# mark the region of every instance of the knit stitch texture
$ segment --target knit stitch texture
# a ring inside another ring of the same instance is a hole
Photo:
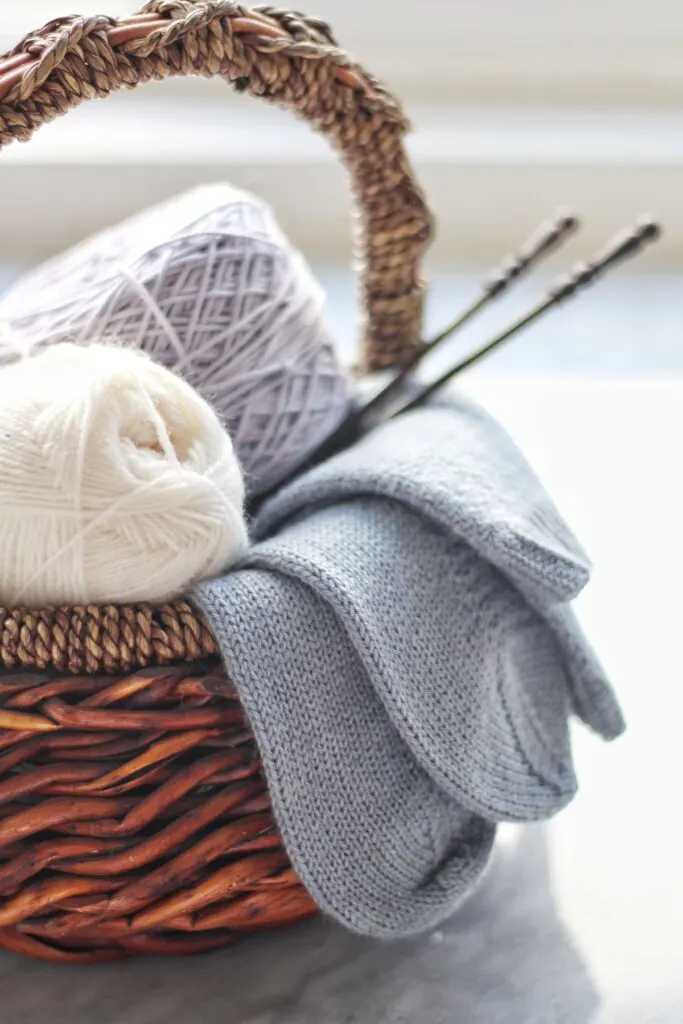
[[[550,817],[570,801],[576,790],[567,723],[572,712],[608,740],[623,731],[622,713],[569,605],[588,580],[589,562],[521,454],[500,426],[469,400],[457,395],[378,427],[352,448],[285,486],[256,516],[251,551],[235,571],[200,586],[194,597],[208,618],[256,733],[278,823],[295,869],[321,908],[351,929],[372,936],[399,937],[428,929],[447,917],[468,894],[486,868],[498,823],[533,821]]]

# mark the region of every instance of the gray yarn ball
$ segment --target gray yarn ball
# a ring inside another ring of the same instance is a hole
[[[348,407],[351,383],[338,361],[323,316],[324,296],[306,264],[280,231],[266,203],[227,184],[195,189],[98,235],[26,275],[0,299],[0,364],[15,360],[17,356],[66,339],[82,343],[109,340],[141,348],[166,367],[177,371],[211,403],[228,426],[252,497],[271,488],[291,472],[339,425]]]

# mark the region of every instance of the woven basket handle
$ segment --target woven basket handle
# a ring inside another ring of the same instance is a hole
[[[0,147],[16,139],[27,140],[39,126],[87,99],[104,96],[117,89],[173,75],[221,75],[237,89],[290,108],[330,139],[350,173],[353,193],[359,212],[356,228],[365,317],[362,363],[365,370],[376,370],[402,362],[420,344],[423,289],[419,263],[431,236],[431,217],[407,159],[402,140],[408,126],[397,102],[339,49],[324,23],[272,8],[246,9],[231,0],[153,0],[137,15],[119,21],[104,16],[59,18],[26,38],[0,61]]]

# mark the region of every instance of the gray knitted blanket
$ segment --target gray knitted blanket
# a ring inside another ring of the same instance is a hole
[[[608,740],[623,731],[622,716],[611,690],[568,605],[589,579],[588,561],[519,451],[502,429],[468,399],[454,397],[380,426],[352,448],[286,486],[263,508],[253,524],[253,544],[245,561],[223,578],[200,585],[195,596],[218,639],[226,666],[239,691],[259,743],[276,817],[294,867],[321,908],[353,931],[396,938],[426,929],[445,919],[470,892],[486,868],[498,822],[540,820],[560,810],[576,792],[567,724],[572,712]]]

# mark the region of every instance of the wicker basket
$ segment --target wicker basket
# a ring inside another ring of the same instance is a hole
[[[28,955],[64,962],[93,962],[144,953],[185,955],[226,945],[240,933],[290,924],[315,913],[316,907],[292,869],[275,826],[255,744],[234,689],[222,671],[215,642],[201,616],[186,603],[163,607],[92,607],[44,610],[0,609],[0,945]],[[358,227],[365,315],[363,365],[368,371],[395,365],[419,346],[423,287],[418,264],[431,235],[431,217],[413,177],[401,141],[408,126],[397,103],[338,48],[326,24],[268,7],[250,11],[228,0],[154,0],[138,15],[119,21],[104,16],[60,18],[25,39],[0,61],[0,144],[27,139],[43,124],[87,99],[171,75],[221,75],[236,88],[290,108],[331,139],[349,171],[359,210]]]

